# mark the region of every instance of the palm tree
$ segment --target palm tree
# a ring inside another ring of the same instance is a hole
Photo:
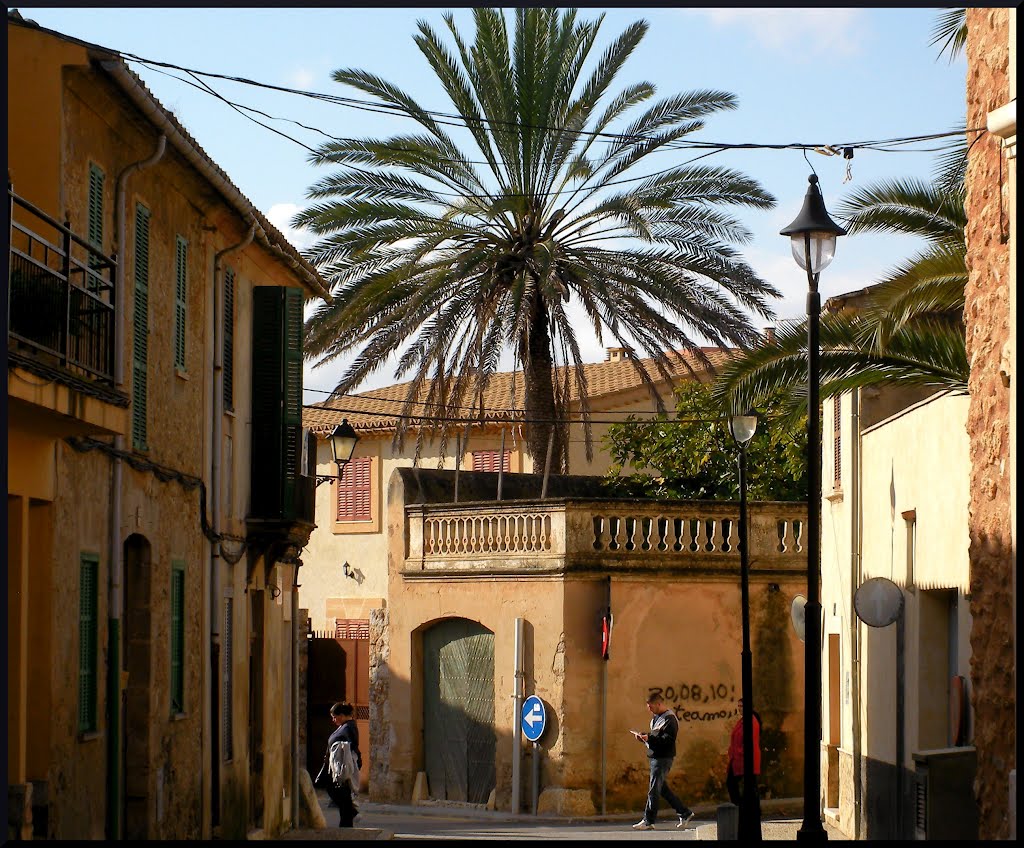
[[[877,231],[919,236],[926,240],[927,248],[898,267],[869,289],[856,312],[842,311],[822,316],[820,330],[821,397],[825,397],[858,387],[897,383],[966,392],[969,370],[964,333],[963,312],[967,280],[965,231],[965,177],[968,147],[961,139],[939,155],[931,184],[909,179],[887,181],[855,192],[837,209],[837,217],[845,220],[849,233]],[[788,323],[777,329],[774,339],[731,360],[712,387],[715,399],[724,409],[749,408],[778,389],[788,392],[790,419],[806,412],[806,323]],[[937,18],[930,43],[953,61],[967,46],[966,8],[945,10]]]
[[[966,145],[958,143],[943,154],[931,184],[912,179],[887,181],[855,192],[838,207],[837,215],[852,233],[876,231],[914,235],[925,239],[928,247],[897,267],[869,289],[857,310],[842,310],[822,315],[820,327],[821,397],[828,397],[854,388],[890,384],[927,386],[966,393],[969,371],[964,335],[963,312],[967,279],[964,192]],[[774,339],[733,358],[721,370],[712,392],[724,409],[753,407],[775,390],[785,389],[789,397],[788,409],[791,417],[806,413],[807,323],[790,321],[777,329]]]
[[[577,335],[579,324],[592,326],[600,342],[605,331],[633,356],[650,356],[666,380],[682,349],[703,357],[691,337],[699,335],[719,346],[749,346],[758,338],[747,312],[769,317],[776,289],[756,275],[733,246],[748,241],[751,233],[719,207],[772,208],[775,199],[753,180],[733,170],[686,163],[653,171],[649,157],[704,127],[705,117],[737,106],[733,94],[704,89],[654,100],[624,127],[618,122],[656,95],[647,81],[626,85],[611,97],[614,80],[649,28],[639,20],[614,38],[587,76],[583,73],[604,16],[585,23],[574,10],[517,9],[511,32],[502,9],[474,8],[475,41],[469,45],[446,13],[453,49],[423,20],[414,39],[452,103],[449,112],[430,111],[402,90],[366,70],[336,70],[332,78],[378,100],[382,108],[417,122],[420,131],[382,139],[332,140],[310,157],[317,166],[341,166],[307,192],[312,204],[293,219],[320,238],[307,254],[332,281],[333,302],[321,306],[306,323],[306,356],[319,364],[356,351],[334,392],[343,396],[399,350],[396,378],[412,374],[403,414],[423,416],[421,403],[430,403],[435,422],[463,416],[487,384],[506,349],[523,375],[527,448],[535,462],[543,458],[554,425],[554,468],[564,467],[566,444],[564,420],[572,382],[585,407],[586,390]],[[471,153],[460,148],[446,127],[457,126],[472,142]],[[650,375],[638,368],[639,378],[652,388]]]

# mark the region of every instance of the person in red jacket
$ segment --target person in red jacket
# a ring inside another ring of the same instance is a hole
[[[743,699],[738,701],[741,712],[740,717],[732,730],[728,753],[728,762],[726,782],[730,800],[735,805],[740,806],[744,769],[743,726],[742,715]],[[760,773],[761,750],[760,745],[760,720],[757,712],[752,709],[753,768],[755,780]]]

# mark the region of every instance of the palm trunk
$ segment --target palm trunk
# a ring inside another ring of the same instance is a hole
[[[525,393],[526,443],[527,450],[533,461],[536,474],[542,472],[547,453],[548,441],[553,427],[555,431],[555,442],[552,454],[552,471],[562,470],[565,444],[553,422],[557,416],[553,380],[553,367],[548,316],[543,296],[538,292],[533,296],[527,350],[528,354],[524,362]]]

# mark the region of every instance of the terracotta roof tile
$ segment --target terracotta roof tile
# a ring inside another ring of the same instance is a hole
[[[328,433],[345,418],[358,431],[392,431],[397,423],[410,383],[405,382],[339,398],[332,398],[303,408],[303,425],[320,434]],[[598,399],[643,387],[632,360],[585,363],[583,369],[591,405]],[[522,372],[503,372],[495,375],[483,396],[484,419],[507,418],[522,414],[523,402]],[[704,366],[693,353],[684,353],[682,362],[676,362],[674,372],[681,381],[692,378],[694,372],[705,372]],[[701,348],[713,366],[720,364],[731,354],[730,350],[715,348]],[[664,385],[651,359],[636,360],[648,373],[656,385]],[[516,380],[515,403],[508,403],[513,376]],[[424,412],[424,420],[429,420],[428,407],[413,405],[416,413]],[[579,400],[576,385],[572,381],[570,395],[573,401]],[[426,398],[426,389],[422,389],[419,398]],[[467,417],[476,417],[466,409]]]

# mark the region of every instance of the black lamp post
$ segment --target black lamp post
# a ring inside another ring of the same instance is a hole
[[[748,530],[746,491],[746,450],[756,430],[758,420],[755,412],[751,410],[742,415],[736,414],[730,417],[729,424],[730,433],[739,450],[738,458],[740,503],[739,538],[741,569],[741,598],[742,632],[741,667],[743,758],[744,769],[738,835],[741,841],[761,841],[760,811],[757,794],[757,781],[754,768],[752,669],[750,643],[749,608],[749,575]]]
[[[345,418],[342,423],[336,426],[332,432],[329,440],[331,445],[333,458],[338,470],[337,476],[327,475],[317,475],[316,480],[317,486],[330,480],[340,480],[345,465],[351,460],[359,437]]]
[[[797,833],[797,840],[828,840],[822,823],[820,805],[821,672],[821,654],[820,635],[821,607],[819,593],[820,555],[821,455],[819,420],[819,332],[820,298],[818,284],[820,272],[832,262],[837,238],[847,232],[832,221],[827,213],[816,175],[811,174],[802,209],[796,219],[779,234],[791,236],[791,248],[795,260],[807,273],[809,288],[807,303],[808,327],[808,404],[807,415],[808,511],[806,544],[807,548],[807,601],[805,607],[805,716],[804,819]]]

